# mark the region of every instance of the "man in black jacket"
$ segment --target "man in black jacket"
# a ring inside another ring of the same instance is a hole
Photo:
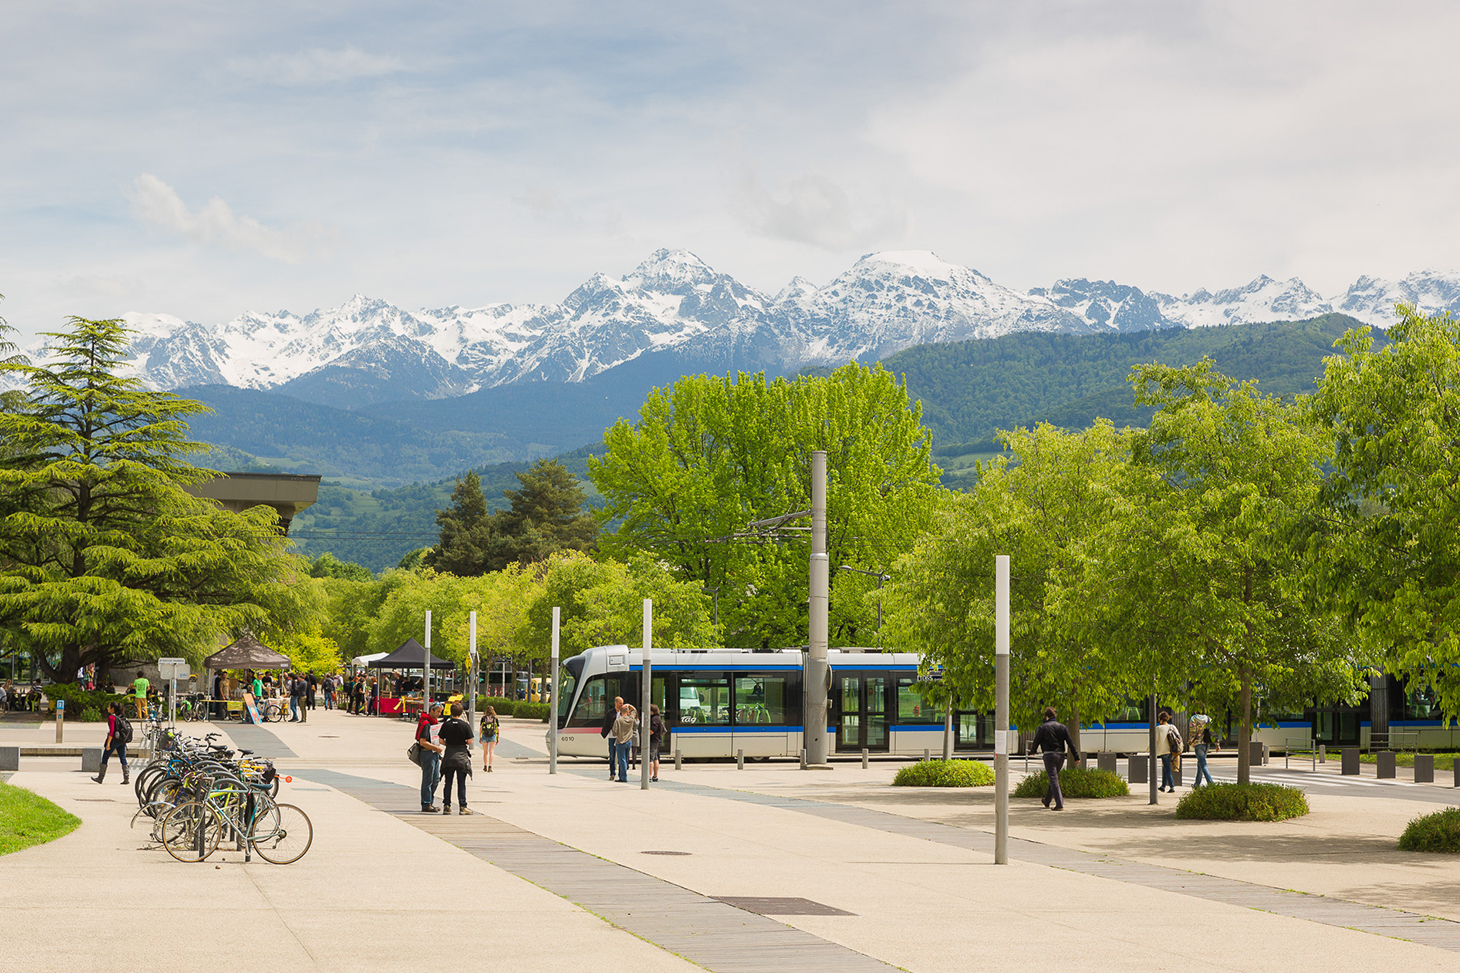
[[[1054,810],[1063,810],[1063,796],[1060,788],[1059,774],[1063,765],[1067,748],[1073,753],[1072,764],[1078,763],[1079,755],[1066,726],[1058,722],[1056,710],[1048,706],[1044,711],[1045,721],[1035,733],[1031,746],[1031,753],[1043,751],[1043,758],[1048,782],[1047,793],[1041,800],[1046,809],[1054,803]]]
[[[618,746],[612,733],[613,726],[623,705],[622,697],[615,697],[612,708],[606,712],[601,725],[601,736],[607,739],[609,764],[609,780],[615,780],[615,765]]]

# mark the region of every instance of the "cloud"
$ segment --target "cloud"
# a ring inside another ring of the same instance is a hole
[[[336,50],[314,48],[287,55],[277,54],[251,58],[233,58],[226,62],[226,68],[233,73],[249,80],[280,85],[297,85],[327,83],[382,76],[407,70],[402,58],[389,55],[371,55],[351,46]]]
[[[753,230],[765,236],[808,244],[830,250],[844,250],[900,239],[907,231],[909,220],[906,209],[887,199],[855,199],[841,186],[820,175],[807,175],[790,180],[781,194],[775,195],[761,185],[754,175],[748,175],[742,182],[738,196],[739,208],[736,215]]]
[[[270,228],[249,217],[236,215],[224,200],[215,196],[196,212],[191,212],[173,188],[161,179],[148,172],[137,177],[128,193],[135,213],[142,221],[171,231],[202,245],[257,252],[265,257],[293,264],[299,263],[312,254],[323,250],[332,240],[333,234],[320,224],[303,224],[283,229]]]

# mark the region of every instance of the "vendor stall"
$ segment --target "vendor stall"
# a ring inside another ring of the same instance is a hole
[[[378,670],[423,670],[428,663],[432,670],[455,670],[456,664],[448,660],[441,659],[431,654],[412,637],[404,643],[394,652],[369,662],[368,667]],[[421,694],[396,697],[384,695],[383,688],[379,703],[381,713],[399,714],[403,717],[414,717],[420,713],[424,702]]]
[[[211,671],[264,670],[288,670],[291,664],[287,657],[263,645],[251,633],[246,633],[231,644],[204,659],[203,666],[211,672],[206,684],[212,686]],[[233,715],[235,708],[229,704],[229,716]],[[239,700],[240,715],[243,707]]]

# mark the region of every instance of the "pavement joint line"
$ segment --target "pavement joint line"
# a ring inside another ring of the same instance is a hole
[[[771,918],[738,908],[666,880],[536,834],[481,812],[465,817],[456,814],[448,831],[445,816],[423,815],[413,809],[418,798],[417,788],[320,768],[296,768],[292,775],[328,785],[516,876],[553,893],[634,936],[715,973],[784,973],[789,969],[811,973],[885,973],[901,968]]]
[[[1254,883],[1055,846],[1025,838],[1010,837],[1011,856],[1027,862],[1295,918],[1460,952],[1460,921],[1340,899],[1296,893]],[[677,781],[662,781],[660,786],[677,791],[786,809],[993,855],[992,834],[855,806]],[[569,773],[596,776],[595,771],[570,769]],[[1315,900],[1300,907],[1295,900],[1298,896]]]

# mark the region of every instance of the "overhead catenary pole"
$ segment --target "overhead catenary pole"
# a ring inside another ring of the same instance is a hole
[[[424,641],[425,652],[423,662],[423,702],[422,715],[429,714],[431,707],[431,669],[430,665],[431,657],[431,610],[425,610]]]
[[[1158,695],[1152,692],[1149,702],[1149,746],[1148,765],[1149,805],[1155,805],[1159,803],[1158,793],[1156,744],[1157,738],[1157,713]]]
[[[477,728],[476,692],[478,671],[477,614],[474,610],[469,615],[469,674],[467,691],[468,709],[468,722],[471,727]]]
[[[550,707],[549,774],[557,774],[558,739],[559,679],[559,649],[560,607],[555,606],[552,611],[551,644],[551,674],[553,689]]]
[[[1010,679],[1009,665],[1010,645],[1010,561],[1008,555],[996,555],[996,631],[995,660],[996,667],[995,734],[996,813],[995,864],[1007,864],[1009,793],[1009,759],[1008,748],[1010,713],[1009,699]]]
[[[828,758],[827,723],[827,705],[829,690],[827,652],[828,644],[829,572],[827,547],[826,472],[826,451],[812,451],[811,494],[812,537],[809,569],[808,630],[809,639],[805,689],[806,717],[804,724],[804,740],[808,766],[825,766]]]
[[[650,774],[650,763],[648,757],[650,746],[650,738],[649,734],[652,678],[652,599],[643,599],[643,638],[641,684],[640,735],[640,748],[641,790],[649,790]]]

